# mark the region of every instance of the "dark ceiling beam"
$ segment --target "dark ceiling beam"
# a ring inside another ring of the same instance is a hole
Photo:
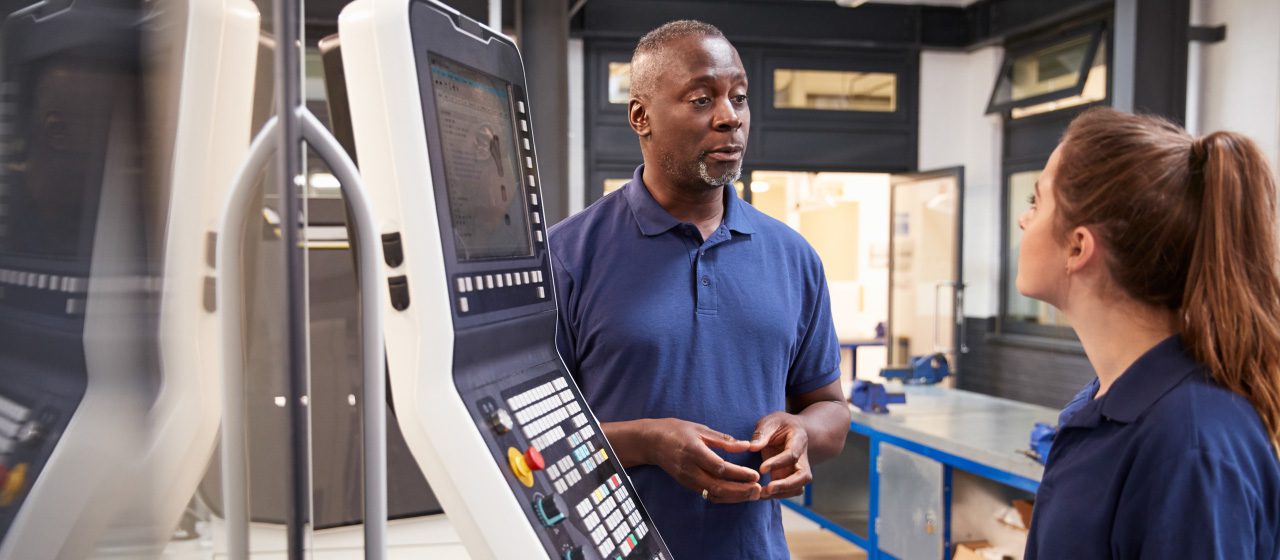
[[[839,45],[890,48],[966,49],[1001,43],[1006,39],[1064,22],[1111,5],[1111,0],[980,0],[963,8],[937,6],[869,3],[856,8],[843,8],[831,2],[784,0],[649,0],[641,3],[631,0],[589,0],[572,20],[571,31],[574,37],[627,39],[632,40],[672,19],[698,19],[717,26],[736,42],[767,44]]]

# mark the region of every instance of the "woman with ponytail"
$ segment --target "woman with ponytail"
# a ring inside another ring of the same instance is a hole
[[[1027,546],[1027,559],[1178,558],[1280,559],[1280,278],[1277,273],[1276,184],[1255,143],[1240,135],[1220,131],[1198,139],[1161,119],[1095,108],[1073,121],[1040,177],[1031,205],[1019,221],[1023,234],[1016,287],[1024,294],[1054,305],[1066,314],[1098,376],[1064,408],[1037,498]]]

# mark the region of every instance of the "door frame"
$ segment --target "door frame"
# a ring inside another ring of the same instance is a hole
[[[896,208],[896,200],[893,189],[900,184],[949,177],[955,177],[957,186],[957,200],[955,230],[955,266],[954,270],[955,286],[952,299],[953,309],[953,346],[951,370],[954,376],[961,371],[962,354],[969,352],[964,339],[965,333],[965,318],[963,308],[965,286],[963,274],[964,202],[965,193],[964,166],[952,166],[922,171],[890,174],[889,267],[889,286],[885,340],[888,363],[894,366],[895,349],[892,345],[894,328],[893,292],[895,264],[895,238],[893,229],[895,224]]]

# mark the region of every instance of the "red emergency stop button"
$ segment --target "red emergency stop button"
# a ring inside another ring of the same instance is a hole
[[[527,465],[531,471],[540,471],[546,469],[545,461],[541,453],[534,447],[531,446],[524,452],[524,457]]]

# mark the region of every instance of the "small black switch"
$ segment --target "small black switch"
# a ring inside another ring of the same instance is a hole
[[[393,268],[398,267],[403,263],[403,249],[400,232],[392,232],[394,233],[382,234],[382,239],[384,254],[384,259],[387,265]]]
[[[398,311],[402,311],[408,308],[410,304],[409,290],[407,277],[403,275],[389,278],[388,282],[391,301],[394,309]]]
[[[205,310],[211,313],[216,311],[217,304],[216,289],[216,279],[212,276],[206,276],[204,280],[203,291],[203,305]]]

